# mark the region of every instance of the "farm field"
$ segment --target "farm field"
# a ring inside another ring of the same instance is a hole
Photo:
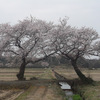
[[[16,74],[18,73],[19,69],[17,68],[0,68],[0,80],[5,81],[9,81],[14,80],[12,81],[17,80]],[[39,68],[40,69],[36,68],[26,68],[25,72],[25,76],[28,81],[31,77],[36,76],[37,76],[37,77],[43,73],[44,73],[45,69]]]
[[[78,77],[74,70],[72,69],[64,69],[58,68],[60,69],[57,68],[54,70],[68,79],[71,79],[78,78]],[[91,78],[96,81],[100,81],[100,69],[90,70],[82,68],[79,70],[83,71],[81,72],[84,73],[86,76]]]
[[[50,68],[46,69],[48,68],[26,68],[25,72],[25,76],[27,80],[28,80],[33,77],[36,77],[40,79],[42,78],[46,79],[50,78],[48,79],[52,78],[56,78],[50,74],[52,73],[48,73],[48,69],[51,70]],[[0,68],[0,80],[2,81],[6,81],[17,80],[16,74],[18,73],[19,69],[17,68]],[[54,68],[54,70],[65,77],[69,79],[78,78],[78,77],[73,69],[69,69],[59,68]],[[100,81],[100,76],[99,78],[100,74],[100,69],[91,70],[85,69],[81,69],[82,72],[88,77],[90,77],[94,79],[92,80],[99,81]],[[48,76],[45,75],[46,73],[47,75]]]
[[[55,80],[56,79],[53,73],[50,68],[46,69],[34,68],[26,68],[25,75],[27,81],[17,81],[16,74],[18,73],[19,69],[17,68],[1,68],[0,71],[0,100],[64,100],[65,96],[64,93],[56,83]],[[98,82],[93,86],[87,86],[89,85],[84,86],[80,86],[78,87],[79,91],[83,93],[82,95],[87,99],[85,100],[100,100],[100,82]],[[78,77],[74,71],[73,69],[69,69],[55,68],[54,70],[65,77],[69,79],[73,79]],[[88,76],[92,78],[96,81],[100,81],[100,69],[96,70],[91,70],[81,69],[83,73],[87,76]],[[30,78],[34,78],[35,77],[38,79],[36,80],[30,80]],[[89,99],[91,98],[96,98],[94,99]]]

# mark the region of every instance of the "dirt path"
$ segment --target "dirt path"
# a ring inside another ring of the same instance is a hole
[[[45,86],[33,86],[30,93],[26,98],[25,100],[62,100],[62,97],[57,95],[51,87]]]
[[[13,100],[19,96],[23,91],[19,90],[0,90],[0,100]]]

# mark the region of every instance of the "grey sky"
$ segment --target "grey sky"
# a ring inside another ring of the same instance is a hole
[[[93,27],[100,35],[100,24],[99,20],[100,16],[100,0],[0,0],[0,23],[4,23],[9,22],[12,24],[18,23],[16,22],[19,20],[21,20],[25,18],[30,16],[31,15],[37,18],[49,21],[52,21],[57,22],[61,16],[62,19],[63,18],[66,16],[70,17],[69,18],[68,24],[72,25],[70,26],[82,27],[80,26]]]

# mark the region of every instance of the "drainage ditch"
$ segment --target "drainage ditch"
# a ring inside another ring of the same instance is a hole
[[[61,88],[65,93],[67,99],[69,100],[73,100],[73,98],[72,98],[74,94],[73,93],[71,89],[71,86],[69,85],[65,82],[59,82],[59,84],[61,87]]]
[[[52,70],[55,75],[55,77],[56,77],[61,88],[65,93],[66,96],[66,100],[81,100],[83,99],[79,96],[81,95],[75,94],[74,94],[71,87],[73,87],[68,84],[72,84],[72,81],[68,81],[67,83],[67,79],[53,70]]]

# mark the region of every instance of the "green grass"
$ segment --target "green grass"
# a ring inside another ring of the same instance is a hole
[[[75,94],[77,95],[73,95],[72,99],[73,97],[73,100],[81,100],[83,99],[79,96],[81,95]]]

